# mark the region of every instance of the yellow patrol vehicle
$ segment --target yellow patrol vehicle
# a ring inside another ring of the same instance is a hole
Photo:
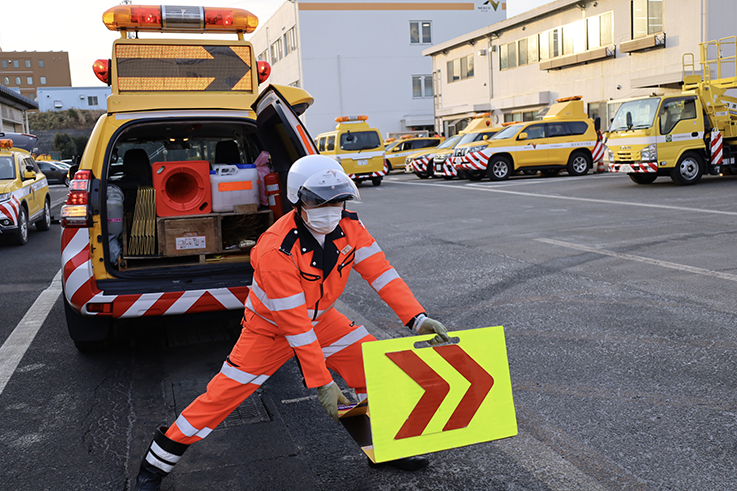
[[[112,7],[102,15],[106,28],[121,32],[112,49],[112,57],[92,64],[97,77],[112,86],[105,114],[98,118],[71,184],[68,197],[61,213],[62,228],[61,251],[63,298],[69,334],[79,350],[97,350],[108,345],[116,320],[153,316],[206,313],[209,319],[217,313],[241,312],[253,278],[249,249],[279,214],[278,207],[261,206],[256,160],[263,150],[269,153],[273,171],[266,178],[280,177],[281,191],[267,188],[264,194],[280,199],[285,212],[290,209],[285,193],[286,176],[293,162],[304,155],[319,153],[298,117],[314,102],[309,93],[296,87],[268,86],[259,94],[259,84],[265,82],[270,70],[266,63],[256,61],[252,46],[243,36],[256,30],[258,19],[246,10],[231,8],[121,5]],[[161,40],[157,33],[230,34],[233,39],[183,39],[173,36]],[[232,197],[229,208],[220,206]]]
[[[433,160],[434,166],[434,175],[444,178],[448,180],[460,175],[455,165],[463,160],[460,155],[456,155],[456,151],[460,146],[479,141],[484,141],[500,130],[492,128],[492,122],[490,113],[475,114],[469,123],[464,129],[459,132],[461,139],[457,140],[452,148],[447,148],[436,153]],[[465,170],[461,172],[461,178],[466,178],[467,174]]]
[[[503,127],[493,127],[490,113],[477,114],[465,129],[465,134],[455,147],[452,156],[452,164],[454,167],[463,161],[467,155],[480,151],[487,147],[489,140],[492,136],[500,131]],[[463,170],[459,172],[459,177],[477,181],[483,177],[483,171]]]
[[[385,146],[385,157],[387,170],[390,171],[398,169],[405,169],[405,162],[407,157],[416,154],[420,150],[426,151],[436,147],[445,139],[439,136],[433,137],[427,137],[408,135],[404,135],[395,141],[391,142]]]
[[[337,123],[335,130],[319,134],[316,139],[319,152],[336,160],[342,166],[344,170],[357,184],[365,180],[370,180],[374,186],[379,186],[387,171],[384,162],[385,148],[381,133],[367,123],[368,117],[364,115],[357,116],[342,116],[335,119]]]
[[[405,172],[409,173],[413,173],[421,179],[426,179],[435,176],[434,163],[435,156],[439,154],[446,158],[451,154],[453,149],[461,139],[462,135],[456,135],[445,140],[434,148],[422,150],[405,158]]]
[[[593,161],[592,154],[599,143],[598,128],[600,119],[591,120],[585,112],[583,100],[578,96],[559,99],[549,109],[541,121],[516,123],[507,126],[489,139],[487,148],[466,155],[461,163],[456,164],[457,171],[483,172],[492,180],[504,180],[518,171],[539,171],[546,176],[553,176],[565,170],[571,175],[584,175],[591,169]]]
[[[24,245],[28,242],[29,232],[29,224],[34,224],[37,231],[49,231],[51,223],[51,202],[47,180],[32,157],[31,152],[37,140],[36,136],[27,134],[0,132],[0,237],[6,237],[15,245]]]
[[[737,88],[736,61],[734,54],[737,37],[731,36],[720,40],[700,43],[700,70],[701,74],[697,73],[694,55],[687,52],[683,58],[683,91],[679,94],[641,98],[624,101],[620,106],[606,134],[609,157],[609,171],[628,174],[632,181],[638,184],[650,184],[660,176],[668,176],[678,185],[696,184],[704,174],[737,174],[735,155],[737,151],[737,98],[727,95],[725,91]]]

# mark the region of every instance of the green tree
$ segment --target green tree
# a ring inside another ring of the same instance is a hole
[[[87,143],[89,139],[87,136],[77,136],[73,138],[76,148],[76,154],[81,156],[83,153]]]
[[[73,139],[66,133],[56,133],[53,140],[53,150],[61,152],[61,159],[70,159],[77,154],[77,148],[75,143]]]

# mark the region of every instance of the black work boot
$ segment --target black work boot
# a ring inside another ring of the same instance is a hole
[[[428,466],[429,462],[427,458],[420,456],[413,456],[379,463],[375,463],[369,459],[369,466],[373,468],[388,466],[407,471],[415,471]]]
[[[153,440],[150,445],[144,458],[141,463],[138,475],[135,484],[134,491],[159,491],[162,479],[169,473],[189,446],[175,441],[174,441],[165,436],[168,427],[160,427],[156,432]]]

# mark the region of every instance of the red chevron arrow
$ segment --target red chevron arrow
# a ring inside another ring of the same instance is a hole
[[[451,416],[449,420],[443,429],[445,431],[467,427],[492,387],[494,382],[493,377],[461,348],[457,345],[447,345],[434,348],[442,357],[469,381],[471,385]]]
[[[420,436],[425,429],[450,390],[449,384],[411,350],[385,353],[393,362],[423,388],[425,392],[394,438],[399,439]]]

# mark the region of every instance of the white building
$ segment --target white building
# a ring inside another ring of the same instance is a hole
[[[477,112],[493,112],[496,122],[530,120],[557,98],[579,95],[587,102],[590,117],[601,116],[604,130],[618,107],[618,100],[643,95],[677,92],[681,90],[684,53],[694,53],[695,71],[699,71],[699,43],[737,34],[737,3],[733,0],[558,0],[525,13],[425,49],[422,54],[432,57],[434,70],[439,80],[435,93],[436,130],[453,133],[464,127],[468,117]],[[474,60],[474,74],[465,78],[452,72],[454,61],[465,57]]]
[[[506,16],[506,0],[405,0],[401,2],[369,2],[357,0],[291,0],[284,3],[271,18],[263,22],[251,38],[258,59],[270,62],[272,70],[269,82],[303,87],[315,97],[315,104],[303,115],[308,128],[313,135],[334,129],[336,116],[361,114],[369,116],[369,124],[386,136],[393,133],[433,128],[433,80],[431,59],[422,56],[422,50],[466,32],[504,20]]]
[[[59,87],[37,88],[37,99],[40,112],[53,111],[61,111],[70,109],[97,110],[105,110],[107,107],[107,98],[111,93],[111,88],[107,86],[100,87]]]

